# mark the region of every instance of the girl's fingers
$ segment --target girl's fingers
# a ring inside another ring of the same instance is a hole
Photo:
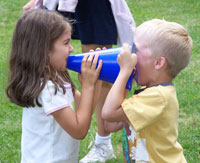
[[[84,66],[86,63],[89,56],[89,54],[87,54],[83,57],[82,62],[81,66],[82,64]]]
[[[81,84],[81,74],[79,72],[78,77],[78,79]]]
[[[96,48],[96,51],[100,51],[102,49],[100,48]]]
[[[98,60],[99,55],[97,53],[94,57],[91,68],[94,69],[96,69],[96,67]]]
[[[97,68],[96,67],[96,72],[99,74],[101,70],[103,62],[101,61],[103,60],[100,60]]]
[[[90,54],[87,60],[87,66],[90,67],[91,67],[92,61],[93,63],[94,54]]]
[[[93,71],[94,72],[96,71],[98,75],[100,73],[102,66],[102,60],[99,61],[99,64],[98,61],[99,54],[98,56],[98,54],[94,55],[96,54],[86,54],[83,59],[82,62],[83,66],[82,64],[82,68],[86,69],[84,70],[88,69],[89,71],[89,69]],[[97,62],[98,63],[98,65],[97,67]]]

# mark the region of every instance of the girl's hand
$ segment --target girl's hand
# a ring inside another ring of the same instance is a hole
[[[137,62],[137,55],[133,53],[132,55],[131,53],[130,46],[127,44],[123,44],[123,49],[119,55],[118,56],[117,60],[120,66],[120,70],[129,71],[127,72],[131,71],[132,72]]]
[[[84,87],[88,88],[88,87],[92,86],[94,87],[97,80],[102,67],[102,60],[100,60],[97,68],[96,68],[98,60],[98,55],[90,54],[86,54],[88,55],[85,55],[82,61],[81,68],[81,84],[82,88]]]

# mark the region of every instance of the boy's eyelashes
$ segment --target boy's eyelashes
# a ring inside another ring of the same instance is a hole
[[[135,55],[138,51],[139,50],[135,47],[133,48],[132,49],[132,53],[135,53]]]
[[[134,42],[133,41],[132,50],[131,48],[131,53],[135,53],[135,55],[138,51],[138,50]]]

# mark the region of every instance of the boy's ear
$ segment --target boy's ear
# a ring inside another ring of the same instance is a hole
[[[154,66],[156,70],[159,70],[165,68],[167,64],[167,61],[165,57],[160,57],[156,59],[154,63]]]

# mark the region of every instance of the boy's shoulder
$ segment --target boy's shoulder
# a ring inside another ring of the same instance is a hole
[[[150,97],[148,98],[159,98],[157,97],[164,98],[165,100],[169,98],[171,97],[169,96],[176,95],[176,88],[171,84],[169,85],[158,85],[146,88],[143,88],[139,90],[136,90],[134,95],[132,96],[138,96],[142,98],[142,97],[146,98]]]
[[[163,84],[158,84],[151,87],[147,87],[146,89],[157,90],[166,90],[175,89],[174,85],[171,83],[161,83]]]
[[[176,92],[176,87],[175,89],[174,85],[170,84],[165,84],[167,85],[163,84],[165,85],[162,84],[160,84],[158,85],[146,88],[143,92],[146,93],[160,92],[162,94],[169,94],[173,92]]]

